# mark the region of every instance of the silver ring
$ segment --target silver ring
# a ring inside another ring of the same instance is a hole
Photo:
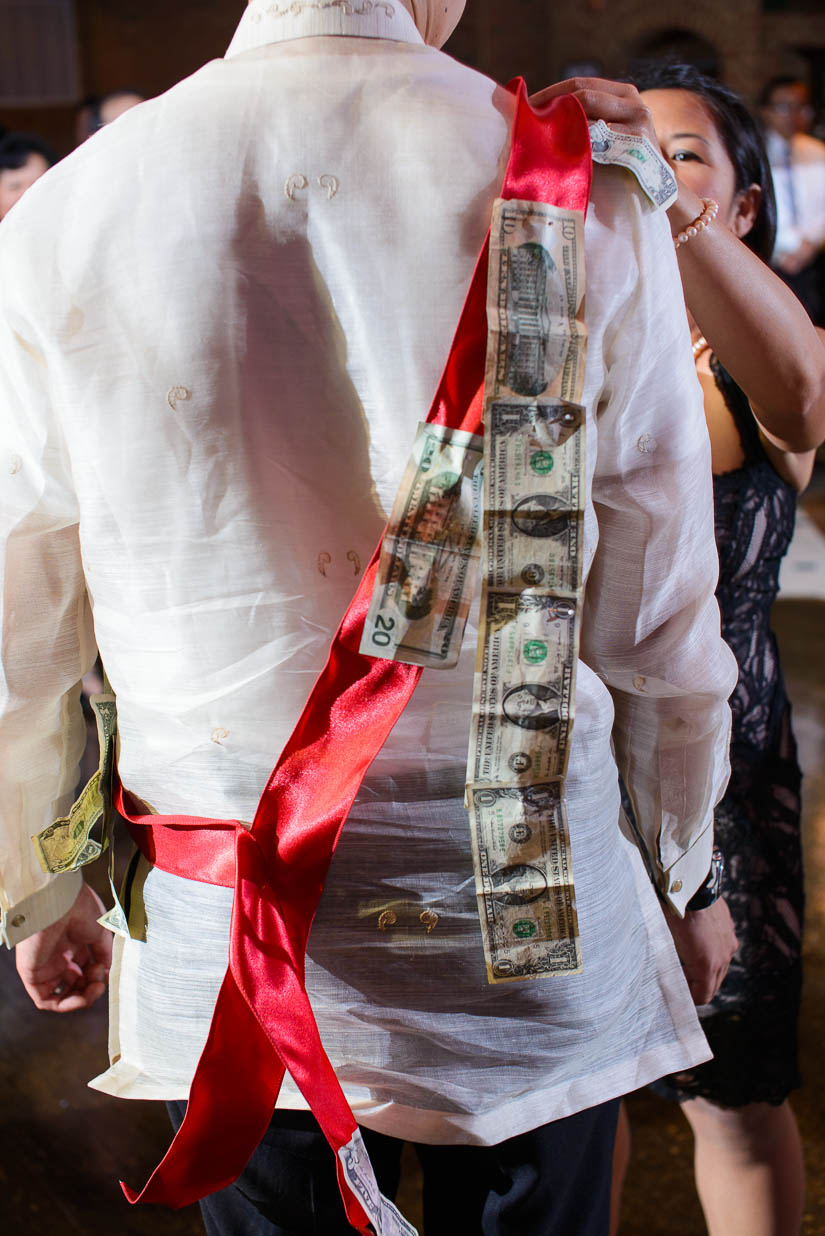
[[[60,997],[66,992],[67,988],[67,984],[64,982],[59,982],[55,987],[51,993],[53,997]]]

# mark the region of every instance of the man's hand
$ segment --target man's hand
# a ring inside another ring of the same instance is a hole
[[[737,941],[730,913],[724,898],[720,898],[706,909],[686,913],[682,920],[672,911],[666,911],[665,916],[695,1004],[702,1005],[710,1001],[722,985],[731,960],[737,950]]]
[[[89,1007],[104,993],[112,954],[112,935],[96,921],[105,909],[100,899],[90,886],[84,884],[71,909],[61,918],[47,928],[20,942],[15,949],[17,970],[28,993],[38,1008],[61,1013]]]
[[[647,138],[658,151],[659,146],[649,109],[645,105],[637,88],[631,84],[596,78],[573,78],[555,84],[531,96],[530,100],[534,107],[541,107],[557,96],[564,94],[572,94],[579,100],[589,121],[594,122],[601,119],[617,130]]]

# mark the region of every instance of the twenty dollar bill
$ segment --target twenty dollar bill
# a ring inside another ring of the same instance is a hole
[[[474,588],[479,551],[482,475],[482,443],[479,436],[424,423],[419,430],[381,547],[378,573],[359,649],[362,653],[417,665],[448,668],[457,662]]]

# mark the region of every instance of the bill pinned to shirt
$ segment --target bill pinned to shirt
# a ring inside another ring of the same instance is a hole
[[[66,817],[59,818],[32,839],[40,865],[46,873],[57,874],[76,869],[97,859],[102,852],[103,843],[93,838],[91,834],[97,825],[111,810],[111,783],[114,755],[114,738],[116,731],[116,705],[114,695],[101,695],[92,698],[91,703],[96,719],[100,752],[99,766],[86,785]]]
[[[417,1229],[407,1221],[394,1204],[381,1193],[372,1167],[360,1129],[356,1129],[349,1143],[339,1148],[338,1157],[342,1167],[345,1181],[348,1187],[358,1200],[367,1216],[377,1236],[418,1236]]]
[[[645,194],[657,209],[668,209],[678,197],[678,185],[674,174],[659,150],[646,138],[611,129],[602,119],[589,126],[592,153],[594,162],[607,165],[613,164],[626,168],[634,175]]]
[[[581,960],[564,786],[574,715],[574,698],[582,592],[583,513],[586,499],[585,410],[580,406],[585,364],[583,214],[538,203],[499,200],[494,208],[487,293],[488,335],[484,412],[484,515],[481,559],[482,593],[465,800],[470,814],[476,888],[488,980],[493,983],[580,972]]]
[[[485,466],[485,564],[490,587],[517,589],[535,587],[574,594],[580,586],[584,503],[584,408],[560,401],[530,403],[494,400],[488,408],[486,423],[491,442]]]
[[[468,793],[476,884],[488,981],[494,983],[580,973],[582,964],[568,825],[561,782],[557,781],[518,788],[474,785]]]
[[[539,396],[578,402],[583,384],[583,261],[583,214],[539,203],[517,201],[496,201],[491,229],[487,315],[489,331],[485,387],[487,397],[494,391],[498,399],[513,396],[533,399]]]
[[[573,718],[576,659],[576,600],[526,590],[518,594],[487,590],[480,622],[483,635],[475,678],[467,781],[471,783],[523,786],[565,776]]]
[[[359,650],[365,654],[433,668],[449,668],[457,662],[474,589],[479,550],[482,483],[482,438],[441,426],[421,424],[382,543],[377,576]]]

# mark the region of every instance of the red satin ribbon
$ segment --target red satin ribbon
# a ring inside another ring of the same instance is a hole
[[[365,1236],[371,1231],[367,1215],[344,1180],[337,1152],[351,1140],[357,1125],[322,1045],[305,988],[304,967],[309,932],[339,835],[364,775],[408,701],[422,672],[418,667],[365,656],[358,649],[377,570],[377,549],[331,646],[329,658],[263,792],[251,830],[237,822],[143,814],[133,797],[116,785],[117,804],[145,856],[164,870],[187,878],[234,887],[229,966],[218,997],[209,1034],[192,1083],[186,1117],[164,1159],[139,1194],[123,1184],[128,1201],[183,1206],[235,1181],[269,1125],[285,1070],[291,1073],[337,1156],[339,1181],[349,1223]],[[579,104],[570,95],[556,99],[539,115],[529,105],[523,80],[509,86],[517,96],[512,152],[501,196],[542,202],[585,212],[592,170],[588,126]],[[450,353],[427,420],[478,433],[481,423],[487,333],[486,298],[488,240],[478,260]]]

